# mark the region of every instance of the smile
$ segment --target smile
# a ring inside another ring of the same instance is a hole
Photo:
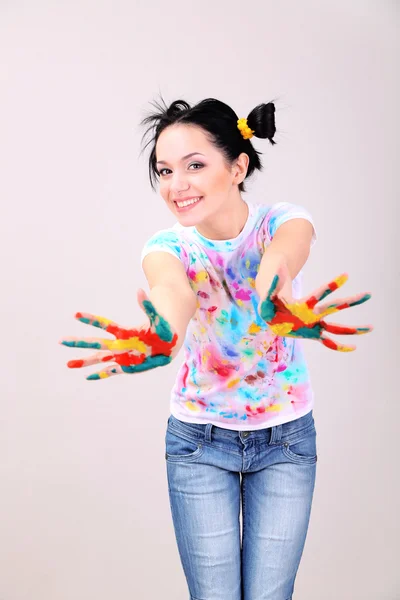
[[[193,198],[189,200],[183,201],[182,202],[176,201],[175,202],[179,210],[180,209],[184,209],[188,207],[190,207],[198,203],[203,197],[201,196],[199,197]]]

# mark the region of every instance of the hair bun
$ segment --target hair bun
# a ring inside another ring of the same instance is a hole
[[[248,114],[247,121],[248,125],[254,132],[254,136],[260,138],[267,138],[272,145],[276,143],[273,139],[276,132],[275,119],[275,106],[273,102],[259,104]]]
[[[179,99],[170,104],[166,111],[166,115],[169,117],[174,117],[187,110],[190,109],[190,106],[185,100]]]

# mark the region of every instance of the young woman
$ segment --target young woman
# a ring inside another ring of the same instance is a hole
[[[105,318],[78,312],[77,319],[115,334],[116,340],[68,338],[60,342],[67,346],[99,349],[92,357],[67,363],[72,368],[114,361],[87,379],[99,379],[122,373],[132,373],[168,364],[184,345],[184,356],[172,392],[166,434],[166,465],[171,509],[179,553],[192,600],[291,600],[308,527],[315,481],[317,456],[313,392],[300,338],[315,339],[330,349],[349,351],[356,347],[339,345],[325,333],[358,334],[370,331],[372,326],[354,328],[326,323],[323,316],[366,301],[369,293],[316,305],[348,279],[346,273],[301,300],[301,274],[316,237],[312,216],[304,207],[286,202],[250,204],[243,197],[245,179],[262,168],[258,152],[250,140],[253,135],[275,143],[275,104],[260,104],[243,120],[228,106],[216,99],[207,99],[192,107],[181,99],[168,106],[155,105],[156,111],[142,120],[152,134],[149,167],[151,186],[158,181],[161,196],[178,221],[173,227],[157,232],[143,247],[142,265],[150,287],[149,297],[140,289],[137,297],[149,320],[137,329],[124,328]]]

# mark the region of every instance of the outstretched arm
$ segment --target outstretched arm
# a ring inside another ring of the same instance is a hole
[[[71,360],[66,364],[70,368],[80,368],[98,364],[102,365],[101,370],[88,376],[87,380],[99,380],[123,373],[136,373],[168,364],[175,357],[183,343],[187,326],[197,307],[197,300],[190,286],[183,266],[177,258],[159,250],[145,257],[143,268],[151,289],[149,298],[143,290],[138,290],[138,300],[146,315],[146,322],[138,328],[127,328],[102,316],[79,312],[75,314],[75,318],[84,323],[106,331],[114,336],[115,340],[99,337],[84,338],[76,337],[63,338],[60,343],[66,346],[75,348],[96,349],[95,353],[81,359]]]
[[[292,281],[301,270],[308,259],[313,232],[313,225],[307,219],[299,218],[294,218],[282,224],[277,230],[271,242],[264,252],[256,279],[256,289],[261,299],[266,298],[274,277],[281,268],[285,273],[285,277],[281,278],[281,282],[285,282],[278,288],[278,294],[284,298],[292,299]]]
[[[172,358],[178,353],[183,343],[187,327],[197,308],[197,299],[190,285],[183,265],[178,258],[166,252],[160,251],[154,251],[143,258],[143,269],[150,288],[149,298],[157,310],[172,326],[178,337],[177,342],[171,354]]]

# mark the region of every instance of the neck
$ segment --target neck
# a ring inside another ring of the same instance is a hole
[[[247,203],[241,197],[239,192],[235,199],[229,198],[227,202],[216,212],[196,226],[196,230],[205,237],[212,240],[227,240],[236,238],[242,232],[247,220],[249,211]]]

